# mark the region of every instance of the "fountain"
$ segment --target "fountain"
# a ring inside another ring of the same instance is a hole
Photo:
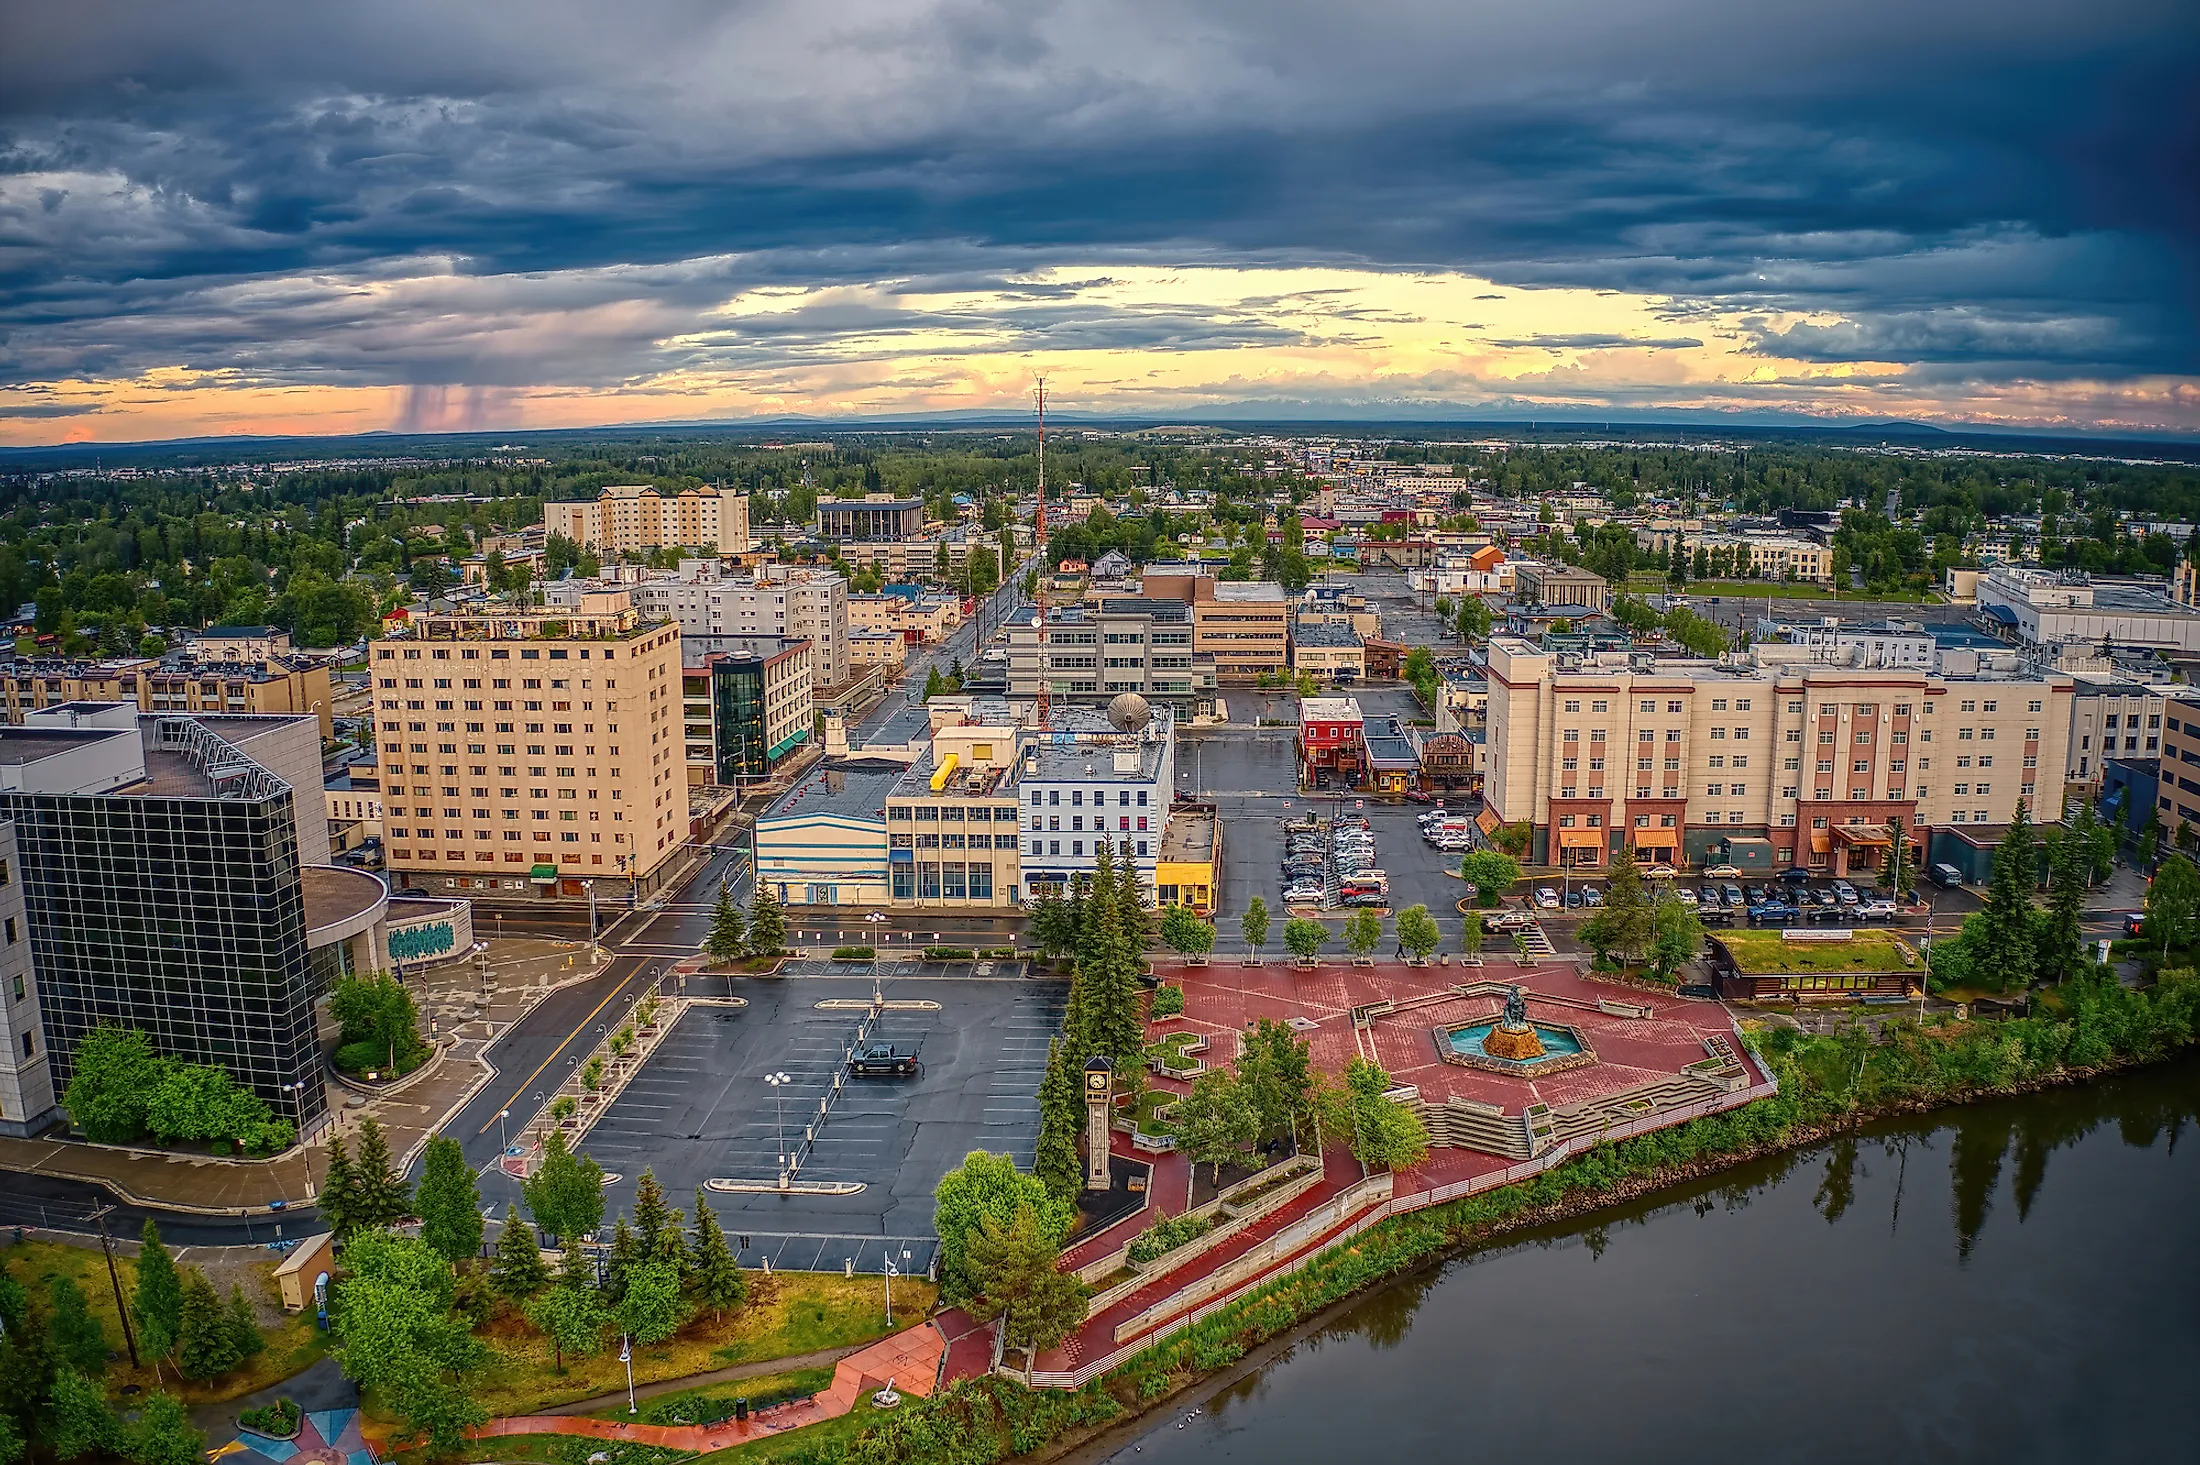
[[[1576,1028],[1561,1024],[1531,1021],[1527,1015],[1525,992],[1520,986],[1509,987],[1501,1013],[1492,1020],[1436,1031],[1439,1056],[1453,1064],[1526,1077],[1538,1076],[1595,1062],[1595,1056]]]

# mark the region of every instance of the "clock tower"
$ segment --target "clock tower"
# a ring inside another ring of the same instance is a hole
[[[1087,1109],[1087,1138],[1088,1156],[1085,1189],[1103,1191],[1110,1188],[1109,1139],[1112,1104],[1112,1061],[1103,1055],[1089,1058],[1084,1067],[1084,1092]]]

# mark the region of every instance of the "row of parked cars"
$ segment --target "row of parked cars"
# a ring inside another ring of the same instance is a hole
[[[1287,904],[1323,904],[1327,893],[1326,878],[1332,864],[1336,871],[1340,904],[1347,906],[1382,905],[1387,899],[1387,875],[1375,866],[1375,848],[1371,825],[1363,818],[1334,820],[1325,825],[1315,819],[1285,823],[1282,871],[1285,882],[1283,898]]]
[[[1820,922],[1894,920],[1898,910],[1892,899],[1865,896],[1846,880],[1837,880],[1830,886],[1814,890],[1797,887],[1785,891],[1772,884],[1743,885],[1738,883],[1707,884],[1696,891],[1683,886],[1675,892],[1683,901],[1694,904],[1705,921],[1729,923],[1745,916],[1752,924],[1783,924],[1795,921]]]

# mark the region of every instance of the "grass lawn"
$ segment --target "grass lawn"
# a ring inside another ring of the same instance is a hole
[[[1717,934],[1716,939],[1726,946],[1744,975],[1795,974],[1837,974],[1857,972],[1903,972],[1922,968],[1922,963],[1906,956],[1894,937],[1884,932],[1857,931],[1850,940],[1786,941],[1780,931],[1734,931]]]
[[[883,1284],[877,1276],[846,1278],[836,1274],[782,1273],[769,1278],[750,1272],[750,1300],[720,1323],[702,1315],[669,1341],[634,1348],[634,1377],[637,1384],[681,1379],[731,1365],[798,1355],[869,1342],[888,1333],[883,1316]],[[566,1374],[555,1373],[551,1346],[521,1318],[506,1313],[491,1322],[481,1333],[498,1359],[470,1383],[470,1391],[492,1417],[524,1415],[552,1406],[623,1391],[627,1379],[612,1336],[604,1350],[588,1358],[566,1358]],[[896,1281],[896,1331],[921,1322],[934,1304],[937,1289],[918,1276]],[[388,1417],[369,1405],[376,1418]]]
[[[1147,1046],[1144,1051],[1149,1060],[1158,1060],[1163,1068],[1174,1074],[1189,1074],[1200,1068],[1200,1060],[1186,1051],[1189,1046],[1201,1041],[1201,1035],[1194,1032],[1178,1031],[1166,1034]]]
[[[641,1399],[638,1417],[645,1422],[671,1424],[692,1422],[674,1415],[698,1413],[677,1407],[690,1401],[718,1400],[723,1408],[713,1411],[731,1415],[733,1400],[744,1397],[754,1401],[820,1393],[830,1386],[835,1369],[830,1364],[817,1367],[720,1382]],[[628,1419],[624,1401],[592,1412],[595,1418]]]
[[[1159,1117],[1159,1111],[1176,1103],[1183,1096],[1159,1089],[1147,1089],[1140,1092],[1132,1104],[1124,1107],[1129,1108],[1136,1130],[1153,1138],[1173,1133],[1173,1125]]]
[[[1806,582],[1791,583],[1771,580],[1719,581],[1690,581],[1672,592],[1662,575],[1631,576],[1626,587],[1630,593],[1677,593],[1691,598],[1716,596],[1746,600],[1755,599],[1841,600],[1917,604],[1941,604],[1941,596],[1929,590],[1900,589],[1881,592],[1844,590]]]
[[[285,1316],[282,1321],[263,1330],[268,1345],[239,1369],[206,1382],[181,1381],[172,1367],[164,1367],[158,1379],[151,1365],[135,1371],[129,1368],[105,1259],[98,1249],[31,1240],[0,1247],[0,1262],[40,1307],[50,1309],[49,1279],[62,1274],[72,1278],[83,1292],[93,1314],[103,1324],[111,1349],[122,1357],[108,1367],[103,1379],[112,1395],[131,1383],[150,1391],[161,1387],[186,1404],[215,1404],[240,1397],[301,1372],[325,1352],[326,1340],[308,1316]],[[278,1295],[272,1277],[280,1257],[269,1251],[267,1262],[251,1265],[259,1299],[272,1303]],[[133,1259],[118,1248],[115,1263],[126,1297],[135,1286]],[[241,1282],[234,1269],[212,1279],[226,1304],[230,1282]],[[246,1283],[248,1297],[255,1297],[254,1286]]]

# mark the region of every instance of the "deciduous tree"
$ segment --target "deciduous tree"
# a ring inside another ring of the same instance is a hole
[[[1416,904],[1400,912],[1397,919],[1397,934],[1399,943],[1410,957],[1418,961],[1426,961],[1435,951],[1440,943],[1440,933],[1435,920],[1424,904]],[[1469,928],[1478,932],[1476,922],[1470,918],[1467,924]]]
[[[640,1344],[654,1344],[672,1336],[686,1320],[688,1309],[682,1295],[680,1274],[674,1265],[664,1260],[646,1260],[630,1268],[618,1306],[619,1325]]]
[[[1284,928],[1285,945],[1294,957],[1304,960],[1313,960],[1327,940],[1329,934],[1326,926],[1317,921],[1295,918],[1287,921]]]
[[[1520,878],[1521,868],[1519,861],[1511,855],[1495,848],[1470,851],[1462,858],[1462,874],[1464,879],[1476,887],[1476,900],[1485,908],[1497,906],[1505,893]]]
[[[603,1221],[602,1168],[589,1156],[576,1156],[568,1150],[563,1135],[554,1131],[544,1142],[544,1159],[536,1174],[523,1182],[522,1191],[526,1207],[537,1222],[570,1249],[594,1233]]]
[[[1208,1163],[1213,1167],[1217,1185],[1221,1165],[1240,1156],[1258,1138],[1261,1118],[1252,1097],[1229,1069],[1216,1069],[1200,1074],[1190,1094],[1175,1104],[1173,1123],[1179,1148],[1193,1164]]]
[[[976,1295],[973,1283],[965,1265],[969,1237],[986,1215],[1012,1221],[1018,1205],[1031,1205],[1039,1219],[1042,1231],[1055,1245],[1067,1234],[1075,1213],[1072,1205],[1052,1197],[1036,1176],[1018,1172],[1010,1156],[972,1151],[961,1166],[947,1173],[936,1186],[934,1230],[940,1239],[939,1266],[943,1298],[958,1305]]]
[[[1383,934],[1383,919],[1371,908],[1361,907],[1347,919],[1344,935],[1346,944],[1356,958],[1370,958],[1378,946]]]
[[[1186,957],[1204,956],[1212,950],[1216,933],[1212,924],[1198,917],[1188,906],[1172,903],[1163,914],[1161,926],[1162,939],[1174,950]]]
[[[439,1134],[428,1141],[417,1203],[423,1241],[454,1264],[475,1256],[481,1248],[484,1225],[474,1174],[466,1162],[458,1141]]]
[[[592,1288],[555,1286],[533,1297],[524,1306],[528,1320],[553,1344],[555,1370],[562,1375],[566,1370],[564,1356],[588,1357],[599,1351],[609,1316],[601,1296]]]
[[[1241,933],[1250,951],[1257,958],[1268,941],[1270,932],[1270,915],[1263,897],[1255,896],[1249,903],[1241,919]]]

